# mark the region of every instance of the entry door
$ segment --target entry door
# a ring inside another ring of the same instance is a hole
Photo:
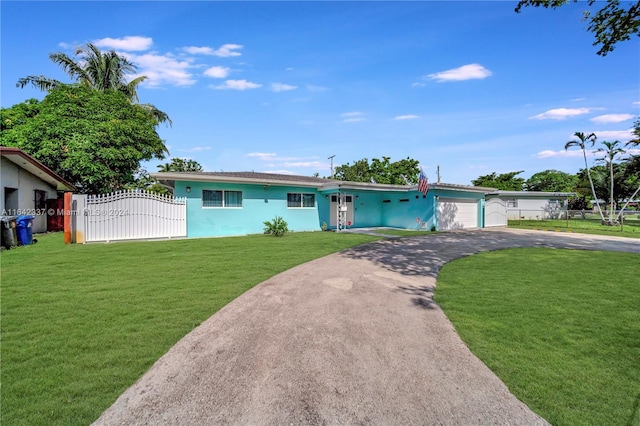
[[[338,223],[337,216],[338,218],[338,206],[346,207],[346,212],[344,212],[346,215],[347,226],[354,226],[354,197],[349,194],[331,194],[330,211],[330,226],[335,227]]]

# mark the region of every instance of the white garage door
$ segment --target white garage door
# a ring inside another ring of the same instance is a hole
[[[453,199],[441,198],[439,202],[439,215],[438,226],[439,230],[446,230],[474,228],[478,228],[478,204],[477,200]]]

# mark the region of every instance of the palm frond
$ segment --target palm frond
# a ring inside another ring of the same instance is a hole
[[[30,84],[34,87],[42,91],[48,91],[63,83],[60,82],[60,81],[53,79],[41,75],[39,76],[28,76],[24,78],[19,79],[17,83],[15,87],[22,88]]]

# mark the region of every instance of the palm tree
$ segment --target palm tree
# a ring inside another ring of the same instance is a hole
[[[160,172],[202,172],[203,170],[202,166],[196,161],[191,159],[176,158],[172,158],[171,162],[160,165],[157,166]]]
[[[602,143],[606,148],[599,148],[594,152],[599,152],[604,154],[604,156],[596,160],[603,162],[609,166],[610,176],[610,207],[608,224],[610,225],[614,224],[613,216],[614,208],[614,179],[613,164],[615,159],[618,155],[626,153],[626,151],[619,147],[620,142],[618,141],[611,142],[607,141],[603,141]]]
[[[50,60],[57,65],[77,83],[88,86],[100,91],[115,90],[123,93],[133,102],[139,102],[137,87],[148,77],[139,76],[127,82],[127,78],[137,72],[137,67],[126,58],[112,50],[104,53],[92,43],[87,43],[85,47],[78,47],[75,51],[76,58],[69,57],[66,53],[54,53],[49,55]],[[16,86],[22,88],[29,84],[43,91],[48,91],[63,83],[57,80],[41,76],[29,76],[19,79]],[[168,115],[150,104],[139,104],[159,123],[172,123]]]
[[[586,151],[585,146],[587,142],[591,142],[591,146],[595,145],[596,137],[595,133],[591,133],[586,136],[581,132],[575,132],[574,135],[577,139],[577,140],[568,141],[565,145],[565,150],[573,146],[578,146],[582,149],[585,165],[585,170],[586,170],[590,185],[593,199],[596,204],[602,220],[604,223],[604,215],[600,207],[598,198],[596,194],[593,182],[587,160],[586,155]]]

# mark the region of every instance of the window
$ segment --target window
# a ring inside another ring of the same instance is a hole
[[[507,200],[507,207],[510,208],[517,208],[518,206],[518,200],[514,199],[510,200]]]
[[[203,207],[235,208],[242,208],[242,192],[240,191],[205,190],[203,190],[202,195]]]
[[[307,208],[311,208],[315,207],[315,194],[295,193],[287,193],[287,208],[300,208],[302,207]]]
[[[34,202],[36,211],[37,210],[42,210],[42,211],[46,210],[46,197],[47,195],[45,191],[39,190],[34,190],[34,196],[35,200]]]
[[[399,202],[409,202],[409,199],[407,198],[403,198],[405,199],[399,199]]]

